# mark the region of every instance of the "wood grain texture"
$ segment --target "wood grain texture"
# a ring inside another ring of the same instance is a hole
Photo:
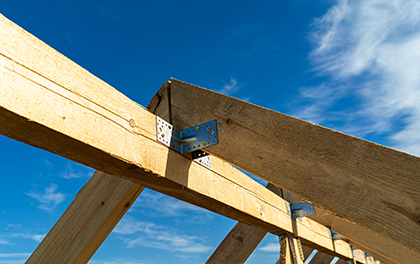
[[[284,237],[282,237],[280,241],[280,255],[279,260],[275,263],[278,264],[295,264],[293,259],[292,256],[289,240],[290,239],[286,236]]]
[[[354,260],[358,262],[359,263],[366,264],[366,261],[365,252],[364,252],[360,249],[354,248],[353,250],[353,254]]]
[[[236,264],[245,263],[245,262],[265,236],[267,232],[258,228],[241,223],[237,223],[235,226],[224,239],[210,257],[206,263],[212,263],[216,264],[221,263],[229,263]],[[268,184],[267,188],[277,194],[281,196],[281,189],[273,185]],[[313,250],[313,249],[303,245],[303,252],[306,259],[309,256]]]
[[[171,96],[170,100],[173,122],[181,129],[217,118],[219,133],[219,144],[206,148],[209,153],[226,160],[237,166],[310,201],[329,212],[337,218],[342,219],[351,227],[348,233],[343,229],[340,233],[350,238],[356,228],[359,234],[356,242],[367,247],[372,244],[364,244],[363,238],[369,239],[366,231],[374,232],[390,241],[389,247],[399,244],[412,252],[417,258],[420,253],[420,177],[420,158],[413,156],[325,128],[217,93],[172,79],[170,92]]]
[[[329,227],[334,231],[340,234],[347,233],[346,239],[350,240],[352,245],[377,258],[388,264],[407,263],[420,263],[420,256],[414,251],[394,241],[388,239],[384,236],[376,233],[369,229],[365,229],[362,234],[359,225],[353,225],[344,219],[340,218],[326,210],[315,206],[316,214],[307,217]],[[300,203],[303,199],[287,191],[283,190],[284,199],[292,203]]]
[[[366,264],[375,264],[375,258],[374,260],[373,256],[366,256]]]
[[[241,223],[237,223],[235,226],[224,239],[210,257],[206,263],[230,263],[234,264],[238,263],[244,263],[252,253],[267,233],[267,232],[258,228]],[[279,195],[280,189],[270,184],[269,189]]]
[[[28,264],[62,263],[64,264],[71,263],[80,264],[87,263],[116,225],[131,206],[143,190],[144,187],[118,177],[110,175],[97,171],[80,191],[74,200],[26,262]]]
[[[245,262],[265,236],[267,232],[258,228],[241,223],[237,223],[233,229],[229,233],[206,262],[208,264],[217,264],[221,263],[232,264],[241,264]]]
[[[299,236],[306,243],[344,257],[349,256],[349,247],[338,248],[330,238],[328,228],[312,220],[296,221],[289,217],[284,200],[257,183],[241,172],[220,159],[213,159],[213,172],[161,144],[156,141],[156,116],[144,109],[116,90],[4,17],[0,15],[0,133],[9,137],[52,152],[109,174],[119,176],[146,187],[207,209],[228,217],[260,228],[270,232],[285,230]]]

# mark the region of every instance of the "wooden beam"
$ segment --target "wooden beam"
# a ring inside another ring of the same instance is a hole
[[[126,212],[131,206],[143,190],[145,188],[124,179],[97,171],[80,191],[74,200],[26,262],[27,264],[62,263],[76,263],[80,264],[87,263]]]
[[[242,223],[237,223],[235,226],[224,239],[214,252],[210,257],[206,263],[216,263],[214,264],[223,263],[229,263],[236,264],[245,263],[245,262],[265,236],[267,232],[258,228]],[[267,187],[268,189],[281,196],[281,189],[270,184]],[[303,245],[303,249],[304,257],[306,258],[312,253],[313,249]]]
[[[280,241],[280,257],[276,264],[296,264],[293,258],[291,253],[291,249],[290,244],[289,237],[285,236],[286,237],[282,237]]]
[[[242,223],[237,223],[233,229],[229,233],[206,262],[208,264],[217,264],[221,263],[232,264],[241,264],[245,262],[265,236],[267,232],[261,229]]]
[[[354,225],[350,225],[345,219],[340,218],[326,210],[316,206],[315,207],[316,214],[308,217],[326,226],[329,226],[334,231],[341,234],[346,233],[348,237],[345,238],[350,240],[352,245],[377,258],[380,259],[388,264],[407,263],[411,263],[414,259],[418,259],[418,254],[413,254],[414,250],[410,250],[397,243],[392,243],[388,238],[374,232],[366,228],[365,233],[360,233],[360,228]],[[283,189],[283,198],[291,203],[299,203],[303,199]],[[357,243],[359,242],[364,244]]]
[[[171,150],[156,140],[156,116],[152,114],[41,41],[0,15],[0,133],[14,139],[39,147],[109,174],[118,176],[152,189],[270,232],[285,230],[302,238],[303,242],[343,257],[350,255],[348,243],[331,241],[328,228],[309,219],[297,222],[288,215],[284,200],[257,183],[241,172],[219,159],[214,158],[212,162],[214,170],[210,170]]]
[[[181,129],[217,118],[219,133],[219,144],[207,148],[208,152],[223,159],[276,185],[280,186],[326,210],[345,225],[339,232],[351,240],[368,248],[374,244],[369,237],[371,233],[376,233],[376,238],[383,237],[380,244],[383,248],[394,248],[393,252],[403,252],[420,263],[420,196],[417,192],[420,188],[420,158],[410,155],[303,121],[280,113],[269,110],[214,92],[175,80],[173,80],[170,89],[170,102],[173,122]],[[399,262],[398,258],[389,253],[386,258]]]
[[[366,256],[366,264],[375,264],[375,260],[373,256]]]
[[[365,251],[364,253],[362,250],[355,248],[353,250],[353,254],[354,260],[355,260],[359,263],[363,264],[367,264],[366,263]]]

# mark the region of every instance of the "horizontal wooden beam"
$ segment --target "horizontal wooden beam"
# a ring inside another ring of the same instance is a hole
[[[245,262],[265,236],[267,232],[258,228],[242,223],[237,223],[235,226],[224,239],[210,257],[206,263],[212,263],[216,264],[221,263],[230,263],[234,264],[238,263],[245,263]],[[270,184],[266,187],[275,193],[280,196],[282,196],[282,190],[279,188]],[[303,246],[303,253],[305,259],[312,253],[313,249],[307,246]],[[278,262],[285,261],[285,256],[283,260],[279,260]]]
[[[419,256],[415,251],[406,248],[397,243],[392,243],[387,238],[368,229],[365,230],[365,233],[360,233],[358,226],[353,225],[349,225],[348,221],[338,217],[326,210],[315,206],[315,210],[317,213],[308,217],[326,226],[332,227],[331,229],[340,234],[347,234],[346,239],[350,240],[352,245],[377,258],[388,264],[409,263],[415,260],[420,261]],[[298,203],[303,200],[299,197],[284,190],[283,191],[284,198],[291,203]],[[363,245],[355,241],[362,241]]]
[[[208,152],[293,193],[298,195],[331,213],[336,218],[346,223],[339,232],[349,238],[356,234],[352,240],[368,248],[375,243],[368,237],[373,233],[384,237],[382,246],[406,253],[420,263],[420,196],[418,192],[420,188],[420,158],[413,156],[357,138],[328,129],[221,94],[179,81],[173,79],[170,91],[170,101],[173,123],[181,129],[210,120],[216,119],[218,124],[219,144],[207,148]],[[396,260],[391,251],[386,257]]]
[[[80,191],[74,200],[26,262],[28,264],[63,263],[74,263],[83,264],[88,262],[113,229],[144,189],[144,187],[118,177],[110,175],[97,171]]]
[[[161,144],[156,139],[156,116],[152,114],[41,41],[0,15],[0,133],[9,137],[52,152],[112,175],[119,176],[141,185],[270,232],[285,230],[302,238],[303,242],[346,258],[351,254],[348,243],[331,241],[328,228],[310,219],[299,221],[292,219],[287,212],[285,201],[225,162],[217,158],[212,159],[213,170],[209,170]]]

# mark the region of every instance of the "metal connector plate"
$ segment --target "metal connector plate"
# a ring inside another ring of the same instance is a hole
[[[292,213],[292,217],[295,218],[305,217],[310,215],[314,215],[315,214],[315,210],[313,205],[310,204],[305,202],[300,202],[302,203],[295,204],[290,206]]]
[[[183,130],[179,131],[170,124],[161,118],[157,116],[157,140],[162,143],[182,154],[191,152],[202,149],[206,147],[214,145],[218,143],[217,124],[216,120],[205,123]]]

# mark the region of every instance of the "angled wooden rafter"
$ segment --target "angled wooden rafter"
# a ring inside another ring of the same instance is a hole
[[[341,241],[332,241],[328,228],[309,219],[298,221],[291,218],[287,212],[285,201],[220,159],[213,158],[213,170],[209,170],[161,144],[156,141],[156,116],[149,112],[82,68],[2,16],[0,16],[0,77],[2,88],[0,92],[0,133],[12,138],[44,149],[107,173],[127,179],[135,183],[199,206],[270,232],[285,230],[301,237],[304,243],[345,258],[351,255],[348,244]]]
[[[370,254],[389,263],[405,263],[420,262],[420,230],[419,226],[420,216],[420,196],[417,192],[420,188],[420,158],[378,145],[269,110],[217,93],[172,79],[170,90],[170,103],[173,122],[181,129],[217,118],[219,133],[219,144],[207,148],[207,152],[223,159],[274,184],[282,187],[310,201],[328,213],[331,228],[362,248],[371,250]]]
[[[28,264],[61,263],[87,263],[123,216],[131,206],[144,189],[144,187],[118,177],[110,175],[97,171],[80,191],[74,200],[29,258],[26,263]]]

